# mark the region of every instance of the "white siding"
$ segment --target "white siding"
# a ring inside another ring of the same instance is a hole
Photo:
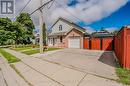
[[[52,29],[52,33],[67,32],[72,28],[71,25],[68,24],[64,22],[59,20],[53,27]],[[62,31],[59,31],[59,25],[62,25]]]

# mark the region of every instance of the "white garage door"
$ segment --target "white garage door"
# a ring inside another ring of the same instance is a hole
[[[80,37],[73,37],[69,38],[69,42],[68,45],[69,43],[69,48],[80,48]]]

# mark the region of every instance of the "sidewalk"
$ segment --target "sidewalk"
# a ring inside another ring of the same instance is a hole
[[[43,84],[45,84],[44,86],[87,86],[85,85],[92,86],[98,86],[96,85],[103,86],[122,86],[122,85],[114,81],[107,79],[92,75],[88,74],[89,73],[82,72],[69,68],[61,66],[59,65],[61,64],[56,64],[44,61],[40,59],[32,57],[33,56],[26,55],[22,53],[7,49],[6,50],[6,51],[14,55],[22,60],[22,62],[19,62],[15,64],[15,66],[28,81],[35,86],[43,86]]]
[[[78,71],[75,71],[75,70],[60,66],[56,64],[54,64],[44,61],[40,59],[35,58],[24,54],[22,53],[7,49],[5,50],[10,53],[11,53],[22,60],[25,64],[31,67],[31,69],[32,69],[38,72],[42,75],[46,76],[48,78],[52,79],[54,81],[59,83],[64,86],[64,85],[67,86],[77,86],[77,85],[82,79],[86,74]],[[23,68],[19,68],[22,70],[25,70]],[[17,67],[17,64],[16,65]]]
[[[25,64],[21,62],[19,62],[15,64],[15,66],[18,71],[20,71],[20,72],[25,79],[31,84],[34,86],[62,86],[59,82],[55,82],[55,81],[49,78],[42,74],[31,68]]]
[[[0,69],[0,86],[6,86],[6,84],[2,73]]]
[[[12,69],[4,58],[0,57],[0,66],[1,70],[0,73],[1,79],[0,77],[1,80],[0,81],[3,83],[0,83],[0,84],[4,84],[2,85],[0,85],[1,86],[29,86],[16,72]]]

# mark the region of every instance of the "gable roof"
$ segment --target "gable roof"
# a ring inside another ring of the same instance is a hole
[[[66,19],[60,17],[52,26],[51,28],[53,28],[53,27],[57,22],[61,20],[62,21],[72,26],[76,29],[82,32],[86,32],[86,29],[70,21]],[[73,28],[72,27],[72,29],[73,29]]]

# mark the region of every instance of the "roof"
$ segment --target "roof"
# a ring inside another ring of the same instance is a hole
[[[92,35],[87,32],[85,32],[84,36],[87,37],[85,36],[89,36]]]
[[[53,28],[53,27],[57,22],[61,20],[61,21],[65,22],[70,25],[74,27],[76,29],[82,32],[86,32],[86,29],[70,21],[64,18],[62,18],[60,17],[52,26],[51,28]],[[72,29],[73,29],[73,28],[72,27]]]
[[[92,34],[91,33],[91,37],[113,37],[114,35],[108,32],[99,31],[101,32],[96,32]]]

